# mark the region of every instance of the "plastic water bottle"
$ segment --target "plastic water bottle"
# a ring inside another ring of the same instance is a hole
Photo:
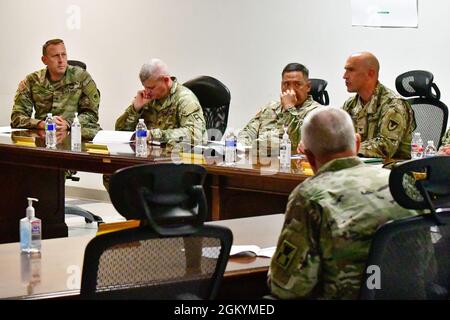
[[[148,155],[147,140],[147,133],[148,135],[147,127],[145,124],[144,119],[139,119],[139,121],[136,127],[135,138],[136,136],[136,148],[135,153],[136,157],[147,157]]]
[[[75,117],[73,120],[71,127],[71,150],[74,151],[81,151],[81,125],[78,118],[78,114],[79,113],[75,112]]]
[[[411,144],[411,158],[414,159],[419,159],[423,157],[423,142],[421,136],[422,135],[418,132],[417,132],[415,133],[414,133]]]
[[[290,168],[291,164],[291,141],[287,132],[288,127],[284,127],[284,132],[280,145],[280,168],[285,169]]]
[[[434,145],[434,141],[430,140],[427,143],[427,147],[425,149],[425,157],[430,157],[435,156],[437,151],[435,146]]]
[[[233,131],[230,131],[226,137],[225,140],[225,165],[228,166],[234,166],[236,163],[237,143],[237,139],[236,136]]]
[[[52,149],[56,148],[56,125],[53,118],[52,113],[48,113],[45,121],[46,145],[47,148],[52,148]]]

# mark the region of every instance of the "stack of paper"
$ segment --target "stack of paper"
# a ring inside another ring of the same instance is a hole
[[[118,143],[130,143],[132,137],[134,133],[134,131],[120,131],[104,130],[100,130],[96,135],[93,140],[93,143],[97,144]]]

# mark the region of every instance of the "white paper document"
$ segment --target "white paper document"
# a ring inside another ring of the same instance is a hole
[[[22,129],[12,128],[9,126],[0,126],[0,133],[9,133],[17,131],[25,131],[29,129]]]
[[[418,28],[418,9],[417,0],[351,0],[352,20],[352,25],[355,26],[382,27],[405,27]]]
[[[100,130],[96,135],[93,140],[93,143],[97,144],[118,143],[130,143],[132,137],[134,133],[134,131],[120,131],[104,130]]]
[[[274,255],[276,249],[275,245],[274,247],[261,248],[255,245],[232,245],[230,252],[230,257],[247,256],[257,257],[255,256],[270,258]],[[202,249],[202,254],[204,257],[217,259],[220,253],[220,247],[207,247]]]

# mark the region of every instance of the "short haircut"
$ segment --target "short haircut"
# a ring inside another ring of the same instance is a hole
[[[303,65],[299,63],[289,63],[289,64],[285,66],[282,72],[282,77],[285,73],[292,72],[301,72],[306,80],[310,79],[309,78],[309,70]]]
[[[342,109],[334,107],[318,107],[307,115],[301,128],[301,135],[303,144],[305,148],[311,151],[314,155],[319,156],[329,155],[339,153],[346,151],[355,151],[356,144],[355,143],[355,129],[350,115]]]
[[[53,39],[46,41],[42,48],[42,52],[43,56],[45,56],[47,52],[47,47],[51,45],[64,44],[64,41],[60,39]]]
[[[139,73],[139,77],[141,81],[141,83],[144,83],[147,79],[159,77],[164,76],[168,76],[169,74],[168,68],[167,66],[162,60],[158,59],[152,59],[148,62],[143,64]]]

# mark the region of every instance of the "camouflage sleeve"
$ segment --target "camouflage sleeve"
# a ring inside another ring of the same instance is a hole
[[[300,116],[295,108],[289,108],[288,111],[287,126],[288,124],[288,132],[291,142],[291,147],[293,151],[295,151],[301,139],[301,126],[303,122],[304,118],[308,114],[305,114],[303,118]]]
[[[202,109],[200,105],[196,99],[192,99],[188,96],[176,102],[178,103],[178,114],[180,127],[178,128],[162,130],[158,129],[152,129],[150,132],[152,137],[162,142],[172,142],[187,141],[194,144],[201,144],[203,139],[203,135],[206,131],[206,125]]]
[[[98,115],[100,99],[100,93],[95,83],[88,73],[86,79],[82,83],[82,93],[79,100],[78,105],[78,117],[82,127],[99,127],[98,122],[99,118]]]
[[[115,126],[115,130],[120,131],[135,131],[136,126],[140,117],[140,113],[136,112],[132,103],[125,111],[116,121]]]
[[[349,109],[350,111],[351,99],[347,99],[349,100],[345,101],[343,106],[342,107],[343,110],[350,114]]]
[[[450,144],[450,129],[448,129],[444,136],[443,136],[441,144],[441,147]]]
[[[273,148],[277,146],[282,138],[284,131],[283,124],[287,125],[288,129],[288,134],[290,138],[291,142],[291,146],[292,150],[296,150],[300,139],[300,132],[301,118],[296,108],[291,108],[287,110],[289,111],[284,111],[281,115],[275,116],[275,120],[271,121],[262,121],[262,123],[270,123],[269,125],[265,124],[261,126],[257,139],[260,147],[263,146],[270,146]],[[267,108],[263,110],[261,117],[268,117],[269,119],[274,117],[273,114],[275,111],[271,108]],[[278,124],[281,119],[282,123]]]
[[[361,143],[361,147],[359,153],[366,157],[374,157],[391,158],[396,152],[400,144],[404,139],[405,134],[411,129],[412,123],[412,118],[407,105],[401,100],[394,100],[391,104],[384,106],[379,119],[378,120],[378,135]]]
[[[33,112],[34,102],[32,97],[31,84],[30,79],[26,78],[25,80],[21,81],[16,92],[14,100],[14,104],[12,109],[11,118],[11,127],[16,128],[36,128],[38,124],[41,120],[31,118]]]
[[[257,139],[260,126],[261,126],[261,119],[262,110],[260,110],[248,123],[239,133],[238,136],[238,141],[244,145],[249,146],[251,146],[253,141]]]
[[[269,281],[272,294],[277,297],[283,299],[293,299],[311,297],[318,282],[320,266],[319,242],[320,214],[321,210],[318,205],[302,198],[295,190],[291,195],[287,207],[286,216],[286,220],[279,238],[276,251],[271,261],[269,272]]]

